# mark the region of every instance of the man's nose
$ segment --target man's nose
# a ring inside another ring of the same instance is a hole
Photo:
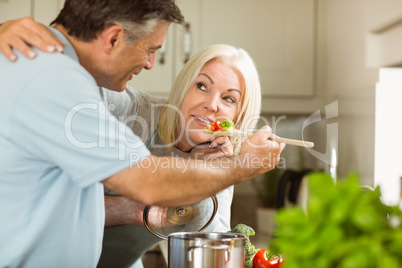
[[[156,53],[151,53],[153,54],[150,54],[144,67],[144,69],[149,70],[153,68],[155,61]]]

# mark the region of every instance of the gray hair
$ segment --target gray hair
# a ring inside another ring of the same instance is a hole
[[[64,6],[56,19],[50,25],[57,24],[62,26],[66,29],[68,34],[82,41],[88,42],[93,40],[103,31],[107,28],[114,25],[121,25],[125,30],[127,34],[127,41],[132,42],[149,34],[159,22],[165,21],[180,24],[184,23],[184,18],[174,0],[65,0]]]
[[[142,39],[147,37],[152,34],[156,26],[156,25],[161,21],[156,18],[149,20],[139,23],[128,21],[117,21],[111,24],[114,24],[122,26],[125,31],[125,39],[126,43],[131,44],[132,44]]]

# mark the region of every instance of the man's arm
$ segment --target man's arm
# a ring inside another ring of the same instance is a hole
[[[141,225],[143,224],[143,220],[142,220],[144,205],[135,201],[129,199],[123,196],[105,195],[105,226],[112,226],[128,224],[132,224]]]
[[[30,45],[36,47],[45,52],[50,52],[63,51],[65,44],[56,37],[45,25],[37,23],[31,17],[25,17],[18,19],[4,22],[0,27],[0,52],[4,54],[10,61],[14,61],[17,59],[17,55],[13,51],[14,48],[29,58],[34,58],[37,54],[31,49]]]
[[[268,127],[264,127],[255,134],[247,139],[243,144],[239,154],[231,157],[204,161],[171,157],[158,157],[151,155],[135,165],[114,175],[103,181],[105,185],[112,190],[139,202],[152,205],[173,206],[195,203],[213,195],[229,186],[271,170],[279,161],[280,154],[284,147],[276,142],[268,140],[271,135],[271,131]]]
[[[144,225],[143,218],[143,214],[145,206],[144,204],[135,201],[127,198],[123,196],[109,195],[105,195],[105,226],[108,227],[114,226],[131,224],[136,225]],[[152,206],[148,213],[148,220],[151,226],[156,227],[169,226],[173,223],[168,222],[166,217],[167,207]]]

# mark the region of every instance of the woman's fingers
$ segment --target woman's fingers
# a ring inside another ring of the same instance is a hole
[[[25,17],[20,19],[7,21],[0,26],[0,52],[4,54],[9,60],[14,61],[17,59],[17,55],[13,51],[13,49],[21,52],[25,56],[29,58],[34,58],[36,54],[30,45],[31,45],[45,52],[49,52],[62,51],[65,45],[62,41],[57,38],[52,31],[42,24],[40,24],[28,17]]]
[[[216,137],[215,141],[214,139],[209,145],[202,144],[204,145],[199,145],[193,148],[191,152],[193,156],[194,157],[198,158],[200,157],[204,159],[214,159],[226,156],[230,156],[233,155],[233,145],[231,141],[228,137]]]
[[[229,156],[233,155],[233,151],[234,147],[229,137],[221,136],[222,137],[218,137],[214,140],[212,142],[209,147],[212,148],[214,148],[221,151],[224,155]]]
[[[59,39],[58,39],[56,35],[44,25],[36,22],[27,16],[24,21],[25,31],[26,36],[24,36],[25,41],[34,46],[45,52],[54,52],[56,51],[61,52],[66,45]]]
[[[32,59],[36,57],[36,54],[34,50],[25,42],[20,37],[16,36],[10,36],[10,38],[8,40],[9,44],[9,48],[12,49],[20,51],[25,57]]]
[[[11,47],[6,44],[2,43],[0,39],[0,52],[6,56],[10,61],[15,61],[17,58],[16,54],[12,51]]]
[[[225,136],[217,136],[211,143],[209,146],[210,148],[214,148],[218,146],[229,146],[233,147],[233,146],[229,137]]]

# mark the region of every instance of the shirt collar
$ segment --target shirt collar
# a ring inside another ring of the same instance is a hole
[[[66,44],[66,45],[64,48],[63,53],[74,60],[75,61],[79,63],[78,57],[73,47],[66,37],[59,31],[57,29],[50,27],[49,28],[60,40]]]

